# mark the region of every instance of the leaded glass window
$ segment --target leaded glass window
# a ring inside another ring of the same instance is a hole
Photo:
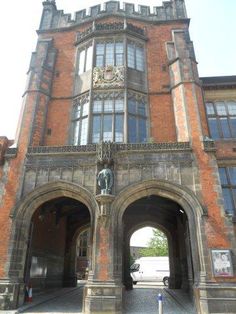
[[[92,106],[93,119],[92,122],[92,143],[98,143],[101,141],[124,142],[124,93],[122,92],[119,93],[114,92],[110,93],[99,94],[95,95]]]
[[[217,102],[207,102],[206,105],[206,109],[208,121],[210,132],[210,134],[213,139],[217,139],[224,138],[224,139],[231,138],[235,138],[236,136],[236,101],[219,101]]]
[[[135,94],[130,96],[128,99],[128,142],[133,143],[139,143],[146,142],[147,140],[147,111],[146,113],[147,108],[145,98],[136,94],[135,96]]]
[[[103,67],[111,65],[112,66],[120,66],[124,64],[124,45],[123,41],[118,41],[120,40],[114,41],[113,40],[109,42],[97,42],[96,45],[96,66],[99,67]]]
[[[135,69],[139,71],[144,71],[145,60],[144,59],[144,47],[134,42],[129,41],[127,47],[127,63],[129,68],[131,68]]]
[[[236,167],[221,167],[220,169],[219,167],[219,172],[221,183],[223,196],[224,202],[224,206],[226,213],[231,214],[235,214],[236,202]]]
[[[86,145],[88,141],[88,121],[89,105],[89,101],[87,96],[83,96],[85,97],[78,98],[75,103],[73,108],[74,112],[73,117],[73,145]]]

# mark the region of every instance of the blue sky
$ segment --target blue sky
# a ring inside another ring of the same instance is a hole
[[[42,10],[41,0],[20,0],[18,1],[3,1],[2,6],[2,13],[0,21],[1,49],[0,53],[1,85],[0,126],[0,136],[4,135],[10,138],[14,138],[20,108],[22,101],[21,97],[24,91],[26,80],[26,73],[28,69],[31,53],[35,49],[37,37],[35,31],[38,27]],[[188,15],[191,19],[190,30],[191,39],[193,40],[199,68],[200,76],[236,75],[236,63],[235,59],[236,49],[235,30],[236,32],[236,0],[185,0]],[[62,9],[67,13],[72,13],[82,9],[102,2],[98,0],[89,0],[85,1],[75,0],[56,0],[58,9]],[[126,2],[135,2],[141,4],[153,6],[160,5],[161,1],[155,0],[147,0],[131,1],[127,0]]]

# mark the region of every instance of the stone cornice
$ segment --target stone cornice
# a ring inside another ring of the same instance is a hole
[[[145,151],[149,152],[156,151],[154,152],[171,151],[191,151],[192,149],[189,142],[169,142],[165,143],[148,143],[126,144],[118,144],[114,143],[115,148],[116,152],[128,151],[132,152],[133,151]],[[85,153],[96,153],[96,149],[97,145],[95,144],[87,144],[89,145],[75,146],[63,146],[51,147],[47,146],[29,147],[27,154],[32,155],[64,154]]]

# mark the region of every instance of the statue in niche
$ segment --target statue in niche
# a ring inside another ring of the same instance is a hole
[[[104,164],[104,168],[98,173],[97,180],[98,184],[101,189],[101,194],[111,194],[111,190],[113,185],[113,174],[112,170],[108,168],[108,164]]]

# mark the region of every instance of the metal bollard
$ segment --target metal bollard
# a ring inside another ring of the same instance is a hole
[[[162,294],[158,294],[158,310],[159,308],[158,314],[163,314],[163,299]]]

